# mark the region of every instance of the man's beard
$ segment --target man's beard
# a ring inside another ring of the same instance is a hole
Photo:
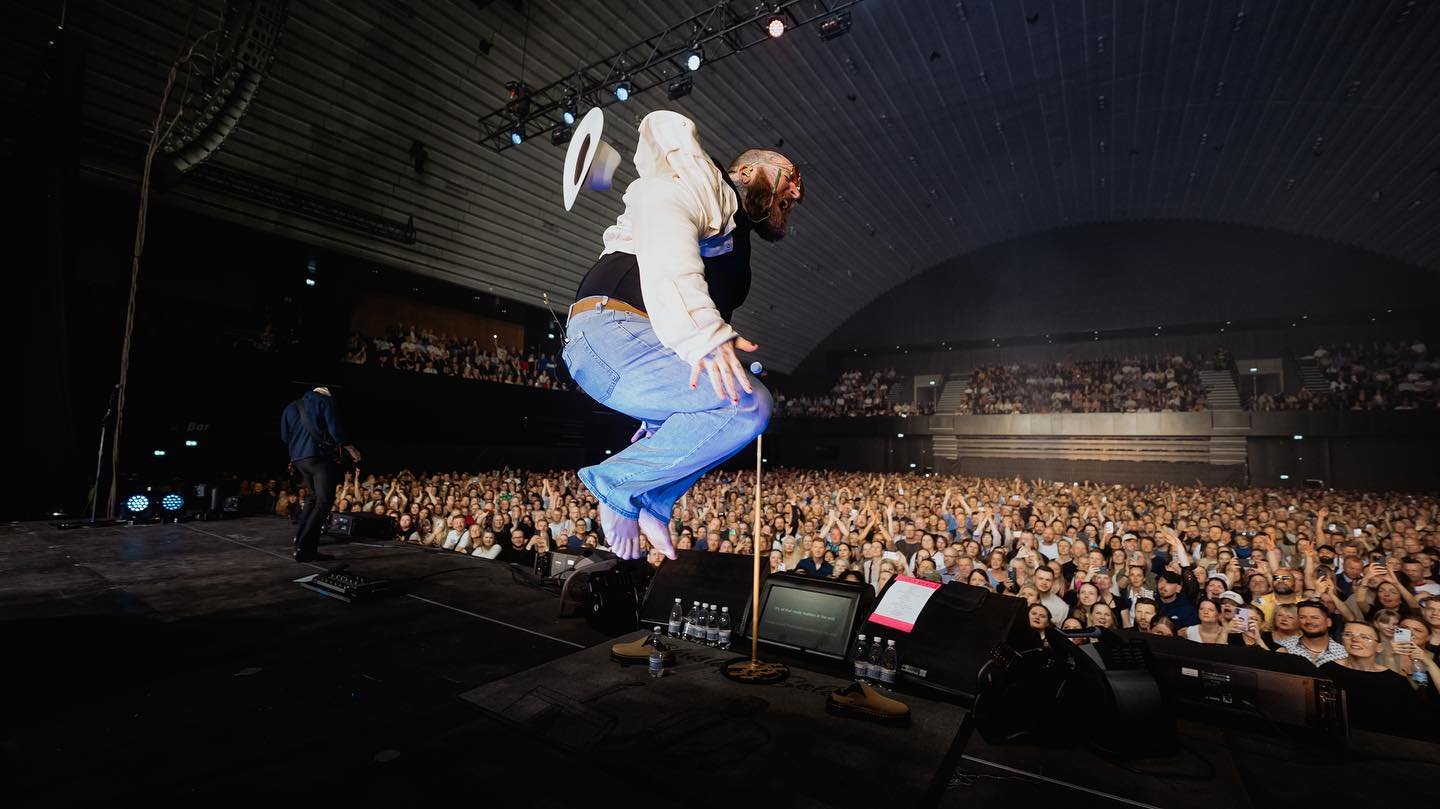
[[[1314,639],[1328,636],[1328,630],[1323,629],[1313,632],[1302,627],[1301,629],[1301,633],[1305,638]]]
[[[745,191],[743,198],[744,209],[751,221],[754,232],[763,239],[770,242],[776,242],[785,237],[785,228],[775,226],[770,218],[775,195],[773,189],[768,183],[762,188],[759,183],[752,183]]]
[[[1294,585],[1288,584],[1276,583],[1273,588],[1274,593],[1278,595],[1290,595],[1294,593]]]

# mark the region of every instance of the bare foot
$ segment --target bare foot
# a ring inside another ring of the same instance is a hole
[[[661,551],[670,560],[676,559],[676,555],[668,526],[647,511],[641,509],[638,521],[640,531],[649,539],[653,547]]]
[[[601,502],[598,509],[600,522],[608,544],[616,555],[623,559],[634,559],[639,557],[639,525],[637,520],[625,518]]]

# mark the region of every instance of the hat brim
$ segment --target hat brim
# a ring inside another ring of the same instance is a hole
[[[579,192],[586,184],[591,166],[597,155],[604,123],[603,112],[599,107],[594,107],[586,114],[572,134],[567,151],[562,182],[564,198],[564,206],[567,211],[571,210]]]

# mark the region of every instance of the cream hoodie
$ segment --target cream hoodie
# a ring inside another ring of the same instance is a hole
[[[634,162],[639,176],[625,191],[625,212],[603,233],[604,255],[619,251],[637,256],[645,308],[659,341],[692,366],[716,347],[738,336],[722,318],[709,295],[699,242],[733,230],[736,199],[725,178],[700,145],[694,122],[673,111],[656,111],[642,119]]]

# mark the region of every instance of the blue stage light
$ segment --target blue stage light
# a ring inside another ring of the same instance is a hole
[[[512,145],[517,146],[523,142],[524,136],[522,132],[519,129],[511,131],[510,136],[510,141]]]
[[[615,85],[613,91],[613,95],[616,101],[623,103],[629,100],[631,93],[631,83],[627,80],[622,80]]]
[[[150,509],[152,505],[151,499],[147,495],[138,493],[127,498],[124,504],[125,510],[132,515],[142,513]]]
[[[160,503],[162,508],[168,512],[176,512],[183,508],[185,501],[182,495],[172,492],[162,496]]]

